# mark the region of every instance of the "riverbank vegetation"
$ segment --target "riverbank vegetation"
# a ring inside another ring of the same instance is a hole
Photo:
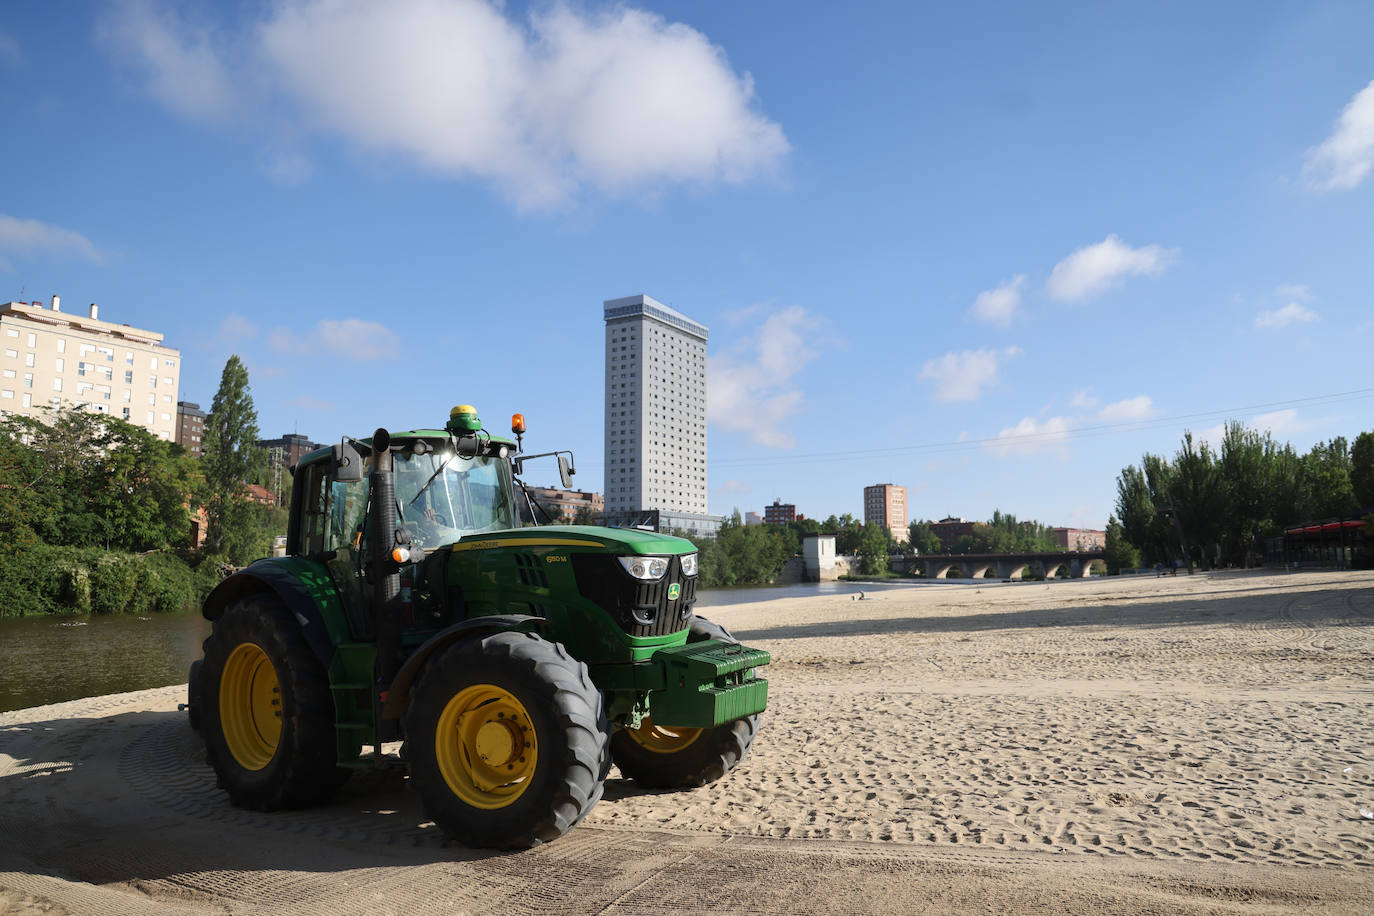
[[[1186,433],[1173,459],[1146,453],[1139,465],[1126,466],[1117,479],[1116,513],[1109,522],[1108,532],[1133,549],[1144,564],[1196,563],[1205,569],[1217,564],[1249,568],[1262,551],[1265,539],[1280,536],[1285,527],[1307,521],[1357,517],[1374,511],[1374,432],[1361,432],[1351,445],[1343,436],[1315,444],[1306,454],[1298,454],[1289,443],[1277,443],[1269,432],[1248,428],[1241,422],[1228,422],[1218,450]],[[1122,564],[1131,558],[1128,553],[1118,559]]]
[[[197,462],[183,448],[121,419],[77,405],[51,409],[43,417],[0,416],[0,617],[38,613],[107,614],[182,610],[197,603],[226,566],[242,565],[269,552],[272,535],[285,532],[285,509],[249,503],[244,484],[266,472],[256,446],[256,419],[242,366],[234,356],[225,368],[231,396],[215,399],[234,408],[207,417],[207,457]],[[211,506],[210,527],[220,540],[192,548],[193,508]],[[226,474],[207,480],[206,468],[218,472],[227,465],[240,476],[236,487],[225,485]]]

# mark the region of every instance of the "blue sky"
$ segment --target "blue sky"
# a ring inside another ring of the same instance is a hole
[[[0,300],[63,297],[67,310],[99,302],[102,318],[161,331],[184,355],[180,397],[208,405],[230,352],[246,360],[264,437],[297,431],[323,442],[376,428],[439,424],[454,403],[475,403],[493,431],[524,411],[532,449],[574,448],[582,487],[602,488],[602,300],[644,292],[709,325],[711,511],[758,510],[778,496],[811,517],[862,512],[862,486],[883,481],[908,486],[913,516],[987,518],[994,508],[1053,524],[1102,526],[1113,506],[1115,475],[1147,450],[1172,454],[1185,428],[1209,437],[1228,418],[1244,419],[1305,450],[1318,440],[1374,428],[1374,63],[1374,7],[1367,3],[1093,4],[501,3],[401,0],[383,4],[305,0],[234,4],[18,2],[0,12],[0,95],[10,135],[0,152]]]

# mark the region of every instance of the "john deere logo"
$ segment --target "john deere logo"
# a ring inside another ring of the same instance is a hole
[[[670,601],[675,601],[680,597],[681,587],[679,583],[672,583],[668,589],[667,596]]]

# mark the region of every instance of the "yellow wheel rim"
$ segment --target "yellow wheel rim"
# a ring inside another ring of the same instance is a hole
[[[282,729],[281,689],[276,672],[264,650],[254,643],[242,643],[233,650],[226,661],[220,683],[219,708],[221,727],[229,750],[237,762],[247,770],[261,770],[269,764],[276,752]]]
[[[652,723],[651,718],[646,716],[638,729],[626,729],[627,734],[640,746],[654,753],[667,754],[677,753],[695,742],[701,735],[704,730],[700,728],[682,727],[664,727]]]
[[[481,809],[499,809],[514,803],[531,784],[537,766],[538,750],[534,726],[523,704],[511,693],[495,685],[480,684],[463,689],[447,703],[436,724],[435,755],[439,769],[451,791],[465,803]]]

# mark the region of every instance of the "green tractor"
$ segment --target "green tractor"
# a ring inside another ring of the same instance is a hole
[[[766,652],[740,645],[724,628],[694,615],[698,559],[690,541],[653,532],[585,526],[520,527],[518,475],[527,460],[555,456],[566,488],[572,472],[570,452],[522,455],[524,419],[513,417],[513,440],[487,434],[471,406],[457,406],[444,430],[386,431],[311,452],[295,468],[286,556],[259,560],[220,583],[202,607],[214,627],[191,671],[188,706],[220,784],[234,805],[260,810],[307,806],[328,798],[354,769],[404,765],[429,817],[447,834],[466,845],[516,849],[555,839],[576,825],[601,797],[611,764],[645,788],[691,788],[719,779],[740,763],[756,734],[768,686],[755,672],[770,660]],[[383,743],[403,742],[398,755],[383,752]]]

